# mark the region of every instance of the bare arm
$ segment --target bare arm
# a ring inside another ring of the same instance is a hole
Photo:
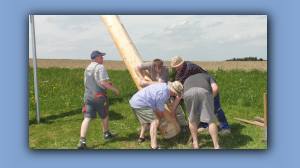
[[[156,108],[156,112],[160,118],[163,118],[164,117],[163,112],[157,109]]]
[[[112,83],[107,81],[108,80],[102,80],[101,83],[102,86],[107,89],[115,92],[117,97],[119,94],[119,90],[117,89],[113,86],[112,87]]]
[[[140,65],[135,65],[137,66],[134,66],[135,73],[136,73],[140,80],[143,80],[144,78],[142,75]]]
[[[211,85],[212,90],[213,94],[214,99],[217,95],[218,93],[218,87],[216,83],[214,83],[212,84]]]
[[[183,92],[181,90],[181,97],[180,97],[177,95],[173,103],[172,104],[171,113],[173,117],[173,118],[177,120],[177,115],[176,117],[175,111],[183,96]]]
[[[156,82],[150,81],[148,80],[143,77],[142,72],[141,65],[136,65],[134,68],[135,72],[139,78],[140,80],[140,85],[141,87],[145,87],[149,85],[158,83],[160,82]]]

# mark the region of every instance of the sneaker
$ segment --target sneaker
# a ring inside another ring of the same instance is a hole
[[[103,136],[103,138],[104,140],[111,139],[117,136],[119,134],[115,133],[111,133],[108,131],[109,132],[105,132]]]
[[[207,128],[200,128],[199,127],[198,132],[208,132],[209,131],[209,127],[205,127]]]
[[[183,125],[182,127],[181,125],[181,132],[184,133],[188,131],[188,126],[187,125]]]
[[[80,139],[79,144],[77,146],[78,149],[88,149],[90,148],[86,146],[86,140],[84,139]]]
[[[223,136],[226,135],[231,134],[230,129],[223,129],[219,132],[219,136]]]

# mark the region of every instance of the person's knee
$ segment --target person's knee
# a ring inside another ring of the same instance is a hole
[[[152,126],[152,123],[154,127],[155,125],[156,129],[159,125],[159,120],[155,120],[157,121],[153,121],[151,124]]]
[[[92,119],[93,118],[84,118],[84,122],[90,122]]]

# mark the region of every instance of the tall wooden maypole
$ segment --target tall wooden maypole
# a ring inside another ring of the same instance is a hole
[[[100,15],[103,20],[110,34],[122,57],[124,62],[132,77],[135,83],[139,90],[143,88],[139,85],[139,78],[136,74],[134,70],[134,65],[139,65],[143,62],[136,48],[117,15]],[[150,79],[152,79],[151,78],[148,72],[144,71],[143,70],[141,75],[146,76]]]
[[[117,15],[101,15],[101,17],[105,24],[111,36],[121,55],[125,64],[131,75],[135,83],[139,90],[143,89],[142,88],[139,84],[140,80],[134,70],[134,66],[139,65],[143,62],[135,46],[129,36],[120,20]],[[171,123],[169,123],[167,128],[168,129],[164,130],[159,129],[165,139],[168,139],[173,137],[180,133],[181,129],[179,125],[175,119],[173,118],[167,105],[165,105],[165,109],[163,113],[164,115]],[[142,71],[142,75],[150,80],[151,80],[151,77],[147,71]],[[158,119],[160,120],[159,116]]]

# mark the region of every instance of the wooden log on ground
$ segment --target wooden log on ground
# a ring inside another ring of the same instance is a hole
[[[263,143],[267,142],[267,138],[262,138],[261,141]]]
[[[257,123],[247,120],[238,118],[234,118],[234,119],[247,123],[252,124],[258,126],[262,128],[264,127],[264,124],[262,123]]]
[[[255,119],[253,120],[260,122],[260,123],[264,123],[264,118],[258,117],[259,116],[255,117]]]

